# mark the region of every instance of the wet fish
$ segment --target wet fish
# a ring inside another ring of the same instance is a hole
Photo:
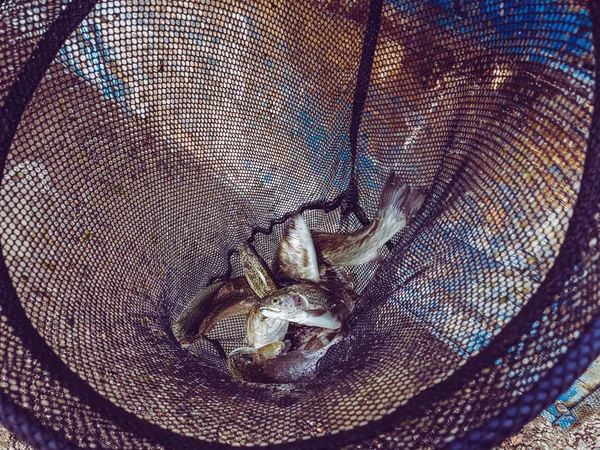
[[[323,328],[317,327],[307,326],[291,323],[288,329],[285,339],[290,341],[291,350],[296,350],[305,346],[312,338],[322,332]],[[329,332],[332,330],[326,330]]]
[[[406,226],[411,217],[415,215],[422,205],[425,196],[406,184],[402,184],[399,176],[392,171],[386,181],[383,188],[377,214],[371,223],[361,229],[349,234],[312,233],[313,241],[317,251],[322,261],[332,266],[353,266],[367,263],[379,259],[378,250],[396,234]]]
[[[219,291],[226,283],[217,283],[209,287],[191,301],[172,325],[172,331],[176,339],[182,344],[191,344],[198,336],[198,330],[202,322],[205,318],[209,310],[209,306],[213,298],[217,295]]]
[[[250,244],[243,244],[239,250],[244,275],[249,285],[259,298],[263,298],[271,294],[276,291],[278,287],[267,265]]]
[[[279,267],[286,276],[297,281],[305,280],[317,283],[320,279],[319,268],[316,251],[312,239],[311,233],[302,216],[299,214],[289,220],[286,226],[283,237],[279,245],[277,252]]]
[[[254,293],[244,277],[238,277],[224,283],[220,283],[210,286],[207,292],[193,300],[184,310],[172,327],[173,333],[181,344],[189,344],[196,340],[199,336],[208,334],[221,321],[230,317],[248,314],[260,300]]]
[[[266,317],[260,310],[260,304],[256,304],[252,309],[247,318],[247,328],[246,339],[249,346],[259,348],[278,341],[283,341],[288,330],[289,321],[276,318]]]
[[[264,298],[272,294],[277,291],[278,287],[272,276],[268,266],[251,245],[247,244],[243,244],[240,248],[240,256],[243,268],[244,275],[249,285],[258,297]],[[255,305],[249,314],[247,320],[247,330],[246,339],[249,345],[253,347],[261,347],[274,342],[283,340],[287,331],[289,324],[287,321],[276,318],[268,318],[263,315],[260,310],[259,305]]]
[[[255,306],[259,304],[260,299],[251,288],[244,277],[237,277],[225,284],[217,293],[209,304],[204,308],[206,312],[199,328],[199,335],[205,335],[212,331],[219,322],[228,318],[240,315],[246,315],[250,313]]]
[[[242,378],[251,377],[255,378],[258,374],[253,375],[254,372],[260,372],[260,367],[252,367],[255,361],[263,362],[264,360],[273,358],[285,351],[286,345],[282,342],[274,342],[260,348],[248,347],[243,347],[233,350],[228,356],[228,367],[234,378]]]
[[[270,318],[286,320],[293,323],[330,329],[339,329],[349,313],[348,309],[342,301],[338,300],[322,287],[311,283],[292,285],[279,290],[272,295],[261,300],[260,310],[263,315]]]
[[[317,350],[298,350],[282,353],[272,358],[267,358],[261,353],[261,349],[244,348],[238,349],[231,353],[228,359],[228,366],[233,376],[247,381],[263,383],[289,383],[311,378],[317,375],[317,363],[333,345],[337,344],[341,338],[341,333],[335,336],[329,343]]]

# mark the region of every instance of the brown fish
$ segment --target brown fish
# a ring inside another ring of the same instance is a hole
[[[248,314],[260,300],[254,293],[244,277],[238,277],[226,282],[213,285],[200,297],[191,302],[172,326],[173,332],[178,341],[183,344],[189,344],[196,340],[199,336],[208,334],[221,321],[234,316]]]
[[[315,282],[316,283],[320,281],[320,277],[316,251],[312,240],[311,233],[302,216],[299,214],[289,220],[286,226],[283,237],[279,245],[277,252],[278,265],[282,272],[288,277],[294,280],[299,281],[303,280]]]
[[[208,313],[212,301],[219,291],[226,283],[218,283],[210,286],[199,295],[192,299],[177,319],[172,325],[172,331],[176,339],[182,344],[191,344],[198,336],[198,329]]]
[[[339,331],[317,327],[304,326],[300,325],[291,325],[285,338],[289,340],[291,350],[317,350],[328,344]]]
[[[271,294],[278,289],[278,287],[267,265],[250,244],[243,244],[240,248],[239,252],[245,278],[252,289],[258,297],[263,298]]]
[[[250,287],[244,277],[237,277],[225,284],[207,306],[205,316],[201,323],[199,330],[199,335],[205,335],[212,331],[219,322],[228,318],[240,315],[247,315],[260,302],[259,298]]]
[[[406,184],[401,184],[400,177],[391,171],[384,185],[377,214],[370,224],[357,231],[348,234],[312,233],[313,240],[316,249],[322,261],[332,266],[353,266],[367,263],[379,259],[378,251],[384,245],[396,234],[403,229],[420,208],[424,200],[424,196],[412,187]]]

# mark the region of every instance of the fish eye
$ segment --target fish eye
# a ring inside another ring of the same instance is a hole
[[[278,298],[273,298],[271,301],[271,302],[273,305],[277,305],[281,303],[281,300]]]

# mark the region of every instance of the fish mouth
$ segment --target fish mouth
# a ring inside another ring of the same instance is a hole
[[[266,307],[260,307],[260,312],[266,317],[275,318],[279,315],[281,311],[277,308],[268,307],[264,306]]]

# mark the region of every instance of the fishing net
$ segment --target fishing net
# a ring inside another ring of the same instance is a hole
[[[498,443],[554,400],[600,352],[599,255],[600,189],[599,121],[594,112],[596,64],[592,43],[600,28],[597,18],[583,1],[339,0],[249,1],[9,0],[0,3],[0,149],[2,168],[0,215],[3,262],[0,277],[0,420],[17,435],[42,448],[223,448],[233,446],[387,448],[478,447]],[[318,377],[289,385],[245,384],[230,378],[224,353],[240,343],[240,324],[232,319],[215,328],[215,336],[182,349],[171,332],[172,321],[216,283],[242,273],[236,248],[249,241],[270,264],[288,218],[301,211],[312,230],[341,233],[358,229],[374,217],[383,183],[391,170],[426,194],[426,201],[414,220],[382,250],[383,260],[345,271],[359,297],[345,336],[319,363]]]

